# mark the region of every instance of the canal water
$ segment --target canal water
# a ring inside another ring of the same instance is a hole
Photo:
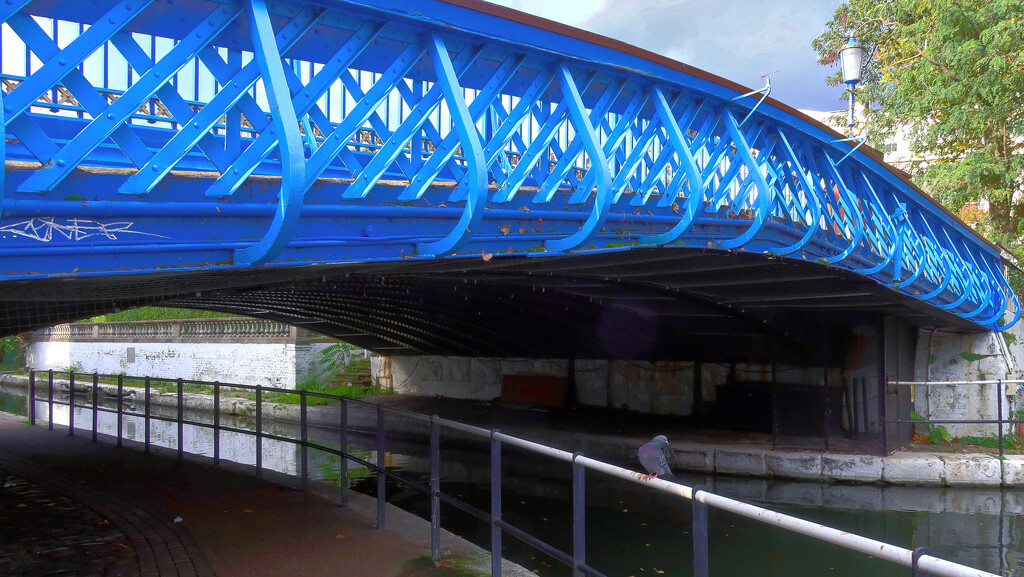
[[[688,485],[705,484],[711,491],[906,548],[927,547],[939,557],[1008,577],[1024,577],[1024,497],[1012,489],[883,487],[689,475],[683,473],[676,479]],[[691,511],[689,502],[594,472],[587,472],[587,563],[609,576],[692,575]],[[714,509],[710,511],[710,571],[717,577],[763,576],[794,577],[909,577],[911,570]],[[572,533],[570,466],[562,462],[505,447],[503,454],[503,512],[505,521],[565,551],[571,551]],[[486,511],[490,508],[488,442],[452,431],[442,435],[442,490]],[[422,484],[429,480],[429,463],[425,426],[423,435],[388,433],[386,462],[392,471]],[[505,534],[503,556],[543,576],[570,575],[564,566]],[[487,549],[491,538],[487,525],[449,505],[442,505],[442,526]],[[294,444],[264,439],[262,466],[282,473],[299,475],[302,454]],[[320,490],[334,495],[340,467],[337,457],[311,449],[308,471]],[[255,438],[239,433],[221,432],[221,458],[249,465],[255,465]],[[426,519],[429,515],[429,500],[414,489],[388,480],[388,501]],[[182,441],[187,452],[213,456],[213,430],[186,425]],[[177,424],[153,420],[150,440],[157,446],[177,448]],[[374,474],[352,462],[348,470],[354,489],[374,496],[377,489]],[[366,460],[376,462],[373,436],[355,431],[350,434],[350,452]],[[0,410],[25,416],[25,396],[0,392]],[[124,417],[124,438],[139,442],[144,441],[144,424],[140,418]],[[337,448],[338,431],[311,427],[312,441]],[[285,423],[264,423],[264,433],[298,438],[297,426]],[[98,432],[112,436],[117,434],[116,414],[99,412]],[[75,429],[91,430],[93,412],[87,407],[77,407]],[[221,424],[254,431],[251,419],[224,417]],[[69,419],[68,407],[54,408],[53,422],[66,426]],[[210,415],[188,413],[188,420],[211,420]],[[37,401],[37,415],[46,418],[46,403]],[[126,402],[126,409],[141,412],[141,406]]]

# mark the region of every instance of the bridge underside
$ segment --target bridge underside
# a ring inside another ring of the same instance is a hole
[[[772,361],[823,366],[839,363],[854,325],[877,322],[885,315],[903,318],[919,326],[950,326],[975,331],[977,327],[954,315],[945,315],[910,297],[893,293],[862,277],[834,267],[751,254],[673,247],[555,256],[497,255],[481,258],[207,271],[174,271],[120,276],[30,279],[3,283],[0,333],[7,334],[148,304],[197,308],[285,321],[389,355],[421,354],[510,357],[658,359],[663,360]]]

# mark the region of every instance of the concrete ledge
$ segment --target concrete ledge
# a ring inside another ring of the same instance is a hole
[[[693,446],[687,446],[682,448],[672,447],[673,465],[675,469],[700,472],[713,472],[715,469],[715,457],[713,448]]]
[[[822,475],[826,479],[841,481],[852,481],[870,483],[882,481],[882,457],[867,455],[844,455],[822,454]]]
[[[822,455],[818,453],[773,451],[765,453],[766,469],[768,475],[788,478],[818,480],[822,480]]]
[[[906,453],[897,453],[883,459],[882,463],[881,480],[885,482],[896,484],[929,484],[934,485],[941,484],[944,472],[944,463],[934,455],[930,454]]]
[[[988,455],[970,454],[972,455],[943,456],[939,457],[943,462],[943,474],[944,484],[955,485],[1000,485],[1002,481],[1002,465],[1000,460]]]
[[[765,451],[757,449],[736,449],[719,447],[714,449],[714,465],[716,473],[755,476],[765,476],[767,472],[765,456]]]
[[[1002,483],[1005,485],[1024,485],[1024,455],[1006,456],[1001,463],[1002,467]],[[1024,501],[1024,495],[1022,495],[1020,500]],[[1024,510],[1023,507],[1016,510]]]

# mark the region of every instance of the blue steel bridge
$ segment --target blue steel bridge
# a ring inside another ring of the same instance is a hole
[[[762,93],[622,43],[474,0],[173,0],[5,0],[1,3],[3,176],[0,192],[0,332],[7,334],[140,305],[186,306],[284,320],[389,354],[687,359],[785,359],[815,363],[839,354],[836,327],[894,317],[918,326],[1000,331],[1017,321],[1021,310],[1004,277],[999,251],[914,186],[878,155]]]

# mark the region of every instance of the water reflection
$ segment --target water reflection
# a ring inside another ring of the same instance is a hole
[[[1024,496],[1017,490],[866,486],[719,477],[711,478],[683,474],[679,480],[690,485],[702,483],[715,492],[907,548],[929,547],[937,556],[999,575],[1024,577]],[[691,512],[689,503],[589,471],[587,475],[587,563],[609,575],[651,576],[692,574]],[[710,517],[711,572],[717,576],[846,576],[906,577],[908,569],[712,509]],[[503,453],[503,507],[505,520],[565,551],[571,551],[571,486],[567,464],[507,448]],[[487,511],[490,473],[486,440],[448,432],[442,435],[442,490]],[[430,473],[425,426],[422,435],[388,433],[386,461],[389,468],[424,484]],[[568,575],[566,568],[507,535],[502,555],[544,576]],[[264,438],[262,466],[289,475],[301,474],[301,450],[291,443]],[[488,549],[488,526],[453,507],[442,506],[442,526]],[[222,430],[220,438],[220,458],[254,466],[256,443],[251,435]],[[340,477],[338,457],[311,449],[308,468],[311,479],[334,486]],[[389,501],[428,519],[430,504],[424,495],[389,482]],[[181,438],[187,452],[213,456],[214,430],[186,424]],[[349,435],[349,450],[366,461],[377,462],[373,435],[356,427]],[[153,420],[149,436],[153,445],[177,449],[177,423]],[[373,495],[377,489],[374,474],[350,461],[349,476],[356,489]],[[142,417],[124,417],[123,438],[140,443],[146,438]],[[337,429],[310,427],[310,440],[331,448],[341,446]],[[262,428],[265,433],[298,439],[299,431],[294,424],[268,420]],[[0,408],[24,415],[25,397],[0,393]],[[117,414],[101,412],[97,416],[99,434],[117,435]],[[75,430],[91,431],[92,408],[78,405],[75,410]],[[252,419],[224,416],[222,425],[254,432]],[[66,426],[70,415],[68,406],[54,406],[53,423]],[[367,422],[372,417],[365,408],[351,407],[350,420]],[[337,423],[337,408],[318,407],[322,418]],[[36,402],[37,418],[43,423],[47,417],[47,402]],[[185,418],[213,422],[210,414],[187,411]],[[153,407],[154,414],[175,417],[176,408]],[[142,412],[144,403],[134,400],[126,402],[125,409]]]

